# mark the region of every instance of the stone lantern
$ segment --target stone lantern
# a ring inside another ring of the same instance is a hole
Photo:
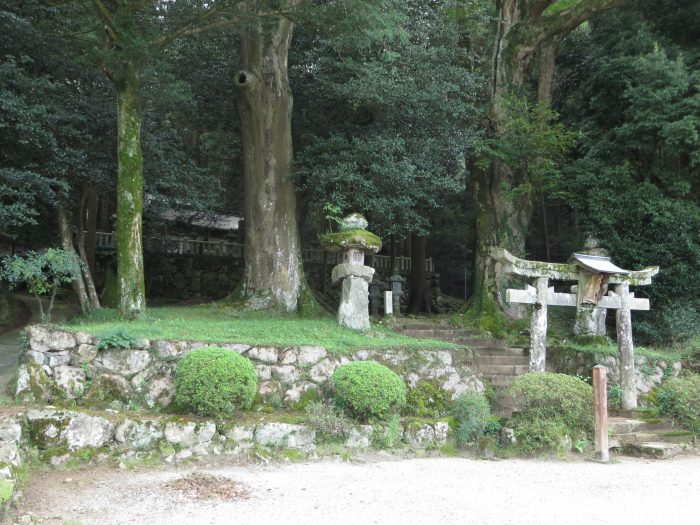
[[[374,234],[366,230],[368,224],[365,218],[356,212],[344,218],[340,224],[340,232],[324,234],[320,238],[321,243],[328,252],[342,253],[341,263],[334,267],[332,271],[332,282],[335,283],[342,280],[342,291],[338,314],[338,321],[340,325],[355,329],[366,329],[370,328],[368,292],[375,270],[370,267],[364,265],[365,254],[376,254],[381,247],[381,239]]]
[[[393,312],[397,315],[401,314],[400,304],[400,300],[402,291],[402,283],[404,282],[404,278],[400,275],[398,269],[394,268],[394,274],[389,278],[392,294]]]

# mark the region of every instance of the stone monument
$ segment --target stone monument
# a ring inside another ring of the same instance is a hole
[[[354,329],[369,329],[370,325],[369,314],[368,288],[375,272],[373,268],[364,265],[365,254],[376,254],[381,247],[381,238],[366,230],[368,224],[365,218],[356,212],[344,218],[340,223],[339,232],[323,234],[320,238],[321,243],[328,252],[342,252],[342,262],[332,269],[332,282],[335,283],[342,280],[342,290],[340,303],[338,311],[338,323],[342,326]]]

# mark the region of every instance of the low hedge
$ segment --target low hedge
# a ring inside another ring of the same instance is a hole
[[[334,399],[337,405],[350,413],[353,417],[363,420],[375,418],[382,419],[397,413],[405,406],[407,390],[403,381],[398,375],[382,364],[371,361],[358,361],[338,367],[331,378],[331,382],[334,393]]]
[[[203,416],[220,416],[227,415],[238,409],[249,409],[257,393],[257,376],[254,364],[247,358],[225,348],[212,347],[193,350],[178,363],[175,380],[175,406],[179,409]]]
[[[563,374],[547,373],[530,373],[519,377],[509,387],[509,395],[513,396],[519,404],[519,409],[511,420],[518,440],[519,446],[523,452],[555,451],[560,450],[567,437],[571,441],[587,437],[593,429],[592,387],[584,381],[576,377]]]

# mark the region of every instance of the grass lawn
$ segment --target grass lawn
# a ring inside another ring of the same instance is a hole
[[[84,331],[100,336],[120,329],[133,338],[241,343],[262,346],[286,347],[307,345],[324,347],[331,352],[340,354],[356,350],[381,348],[442,349],[460,348],[456,345],[442,341],[414,338],[397,334],[375,322],[370,330],[366,332],[352,330],[338,326],[336,320],[330,316],[309,319],[290,314],[265,311],[243,311],[231,306],[214,303],[206,305],[148,308],[146,317],[133,321],[121,321],[117,319],[115,310],[103,309],[88,317],[78,317],[62,325],[62,329],[73,331]]]

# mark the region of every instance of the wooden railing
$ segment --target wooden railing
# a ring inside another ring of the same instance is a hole
[[[149,236],[144,238],[144,250],[157,253],[163,253],[179,255],[205,255],[242,258],[244,245],[220,240],[211,241],[174,237],[155,237]],[[326,264],[333,266],[338,264],[340,255],[333,253],[327,253],[320,249],[307,248],[302,250],[303,262],[311,264],[324,264],[324,255],[326,255]],[[99,250],[108,251],[114,251],[116,244],[116,234],[112,232],[96,232],[96,246]],[[390,267],[390,256],[375,255],[367,262],[377,270],[383,273],[389,273],[394,269]],[[411,257],[400,256],[395,258],[395,266],[402,275],[411,271]],[[427,258],[425,262],[427,271],[434,272],[432,258]]]

